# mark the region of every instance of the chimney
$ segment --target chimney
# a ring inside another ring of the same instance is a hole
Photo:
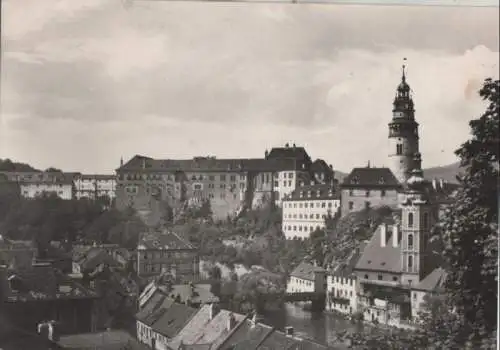
[[[228,318],[227,323],[227,331],[231,331],[233,329],[236,324],[236,320],[233,313],[231,312]]]
[[[268,150],[266,150],[265,153],[265,158],[267,159],[269,154]]]
[[[399,239],[399,228],[397,224],[394,224],[392,233],[393,237],[392,244],[394,248],[396,248],[398,247]]]
[[[293,148],[295,149],[296,148],[296,144],[294,142],[293,144]]]
[[[382,223],[380,227],[380,231],[381,235],[380,234],[381,240],[380,245],[381,243],[381,247],[385,247],[386,245],[386,243],[387,227],[386,223]]]
[[[289,148],[289,143],[286,143],[285,146],[285,148]]]
[[[120,167],[123,167],[123,163],[124,165],[123,161],[123,157],[121,157],[120,162]]]
[[[258,315],[257,311],[254,311],[253,317],[252,317],[251,321],[253,326],[256,326],[260,321],[261,320],[259,316]]]
[[[38,324],[38,332],[41,336],[45,337],[51,341],[56,343],[60,339],[58,330],[55,321],[47,321]]]
[[[437,182],[435,178],[432,180],[432,186],[434,190],[437,190]]]
[[[292,337],[294,334],[294,328],[290,326],[286,326],[288,327],[285,327],[285,332],[286,336]]]
[[[214,318],[218,313],[219,312],[218,305],[215,304],[215,303],[211,303],[209,307],[209,316],[210,320],[214,319]]]
[[[444,182],[443,178],[440,178],[440,190],[443,190],[444,188]]]

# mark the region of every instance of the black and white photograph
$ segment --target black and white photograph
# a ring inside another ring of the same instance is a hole
[[[500,73],[499,1],[495,0],[1,0],[0,121],[0,350],[425,350],[498,350],[499,292],[498,226]]]

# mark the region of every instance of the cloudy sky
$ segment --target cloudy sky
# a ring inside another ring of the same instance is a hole
[[[42,168],[53,166],[74,171],[111,173],[119,164],[120,156],[126,160],[137,153],[159,158],[191,157],[195,155],[215,155],[219,157],[262,157],[266,149],[289,142],[304,145],[313,158],[324,158],[337,169],[347,171],[368,161],[380,166],[386,164],[388,124],[391,117],[392,99],[400,79],[402,59],[407,58],[409,82],[413,90],[420,130],[424,167],[447,164],[456,161],[452,151],[469,136],[468,120],[481,114],[485,106],[476,93],[485,77],[498,75],[499,46],[498,29],[499,21],[498,8],[455,8],[394,6],[180,3],[160,1],[104,0],[3,0],[0,155]]]

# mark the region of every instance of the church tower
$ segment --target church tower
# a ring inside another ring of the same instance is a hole
[[[402,283],[407,284],[414,285],[429,273],[429,268],[427,254],[431,228],[433,225],[434,218],[433,206],[426,192],[426,185],[420,165],[420,155],[417,154],[414,160],[415,168],[411,171],[411,176],[407,181],[407,188],[404,194],[404,198],[401,204],[402,211],[401,230],[402,236],[401,245]]]
[[[414,160],[417,154],[419,158],[419,145],[418,124],[415,120],[415,115],[414,104],[411,95],[411,90],[406,80],[405,66],[403,65],[401,82],[397,88],[396,96],[393,103],[393,116],[389,126],[389,160],[390,168],[398,180],[403,184],[409,179],[411,171],[415,168]]]

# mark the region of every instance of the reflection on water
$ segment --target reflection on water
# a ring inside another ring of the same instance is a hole
[[[279,311],[268,312],[263,315],[264,322],[277,328],[284,331],[284,327],[289,326],[294,327],[294,332],[297,336],[314,340],[320,343],[333,344],[336,338],[336,333],[346,330],[360,332],[363,328],[363,324],[352,324],[347,320],[335,314],[315,312],[305,311],[299,306],[291,304],[286,304],[283,310]]]

